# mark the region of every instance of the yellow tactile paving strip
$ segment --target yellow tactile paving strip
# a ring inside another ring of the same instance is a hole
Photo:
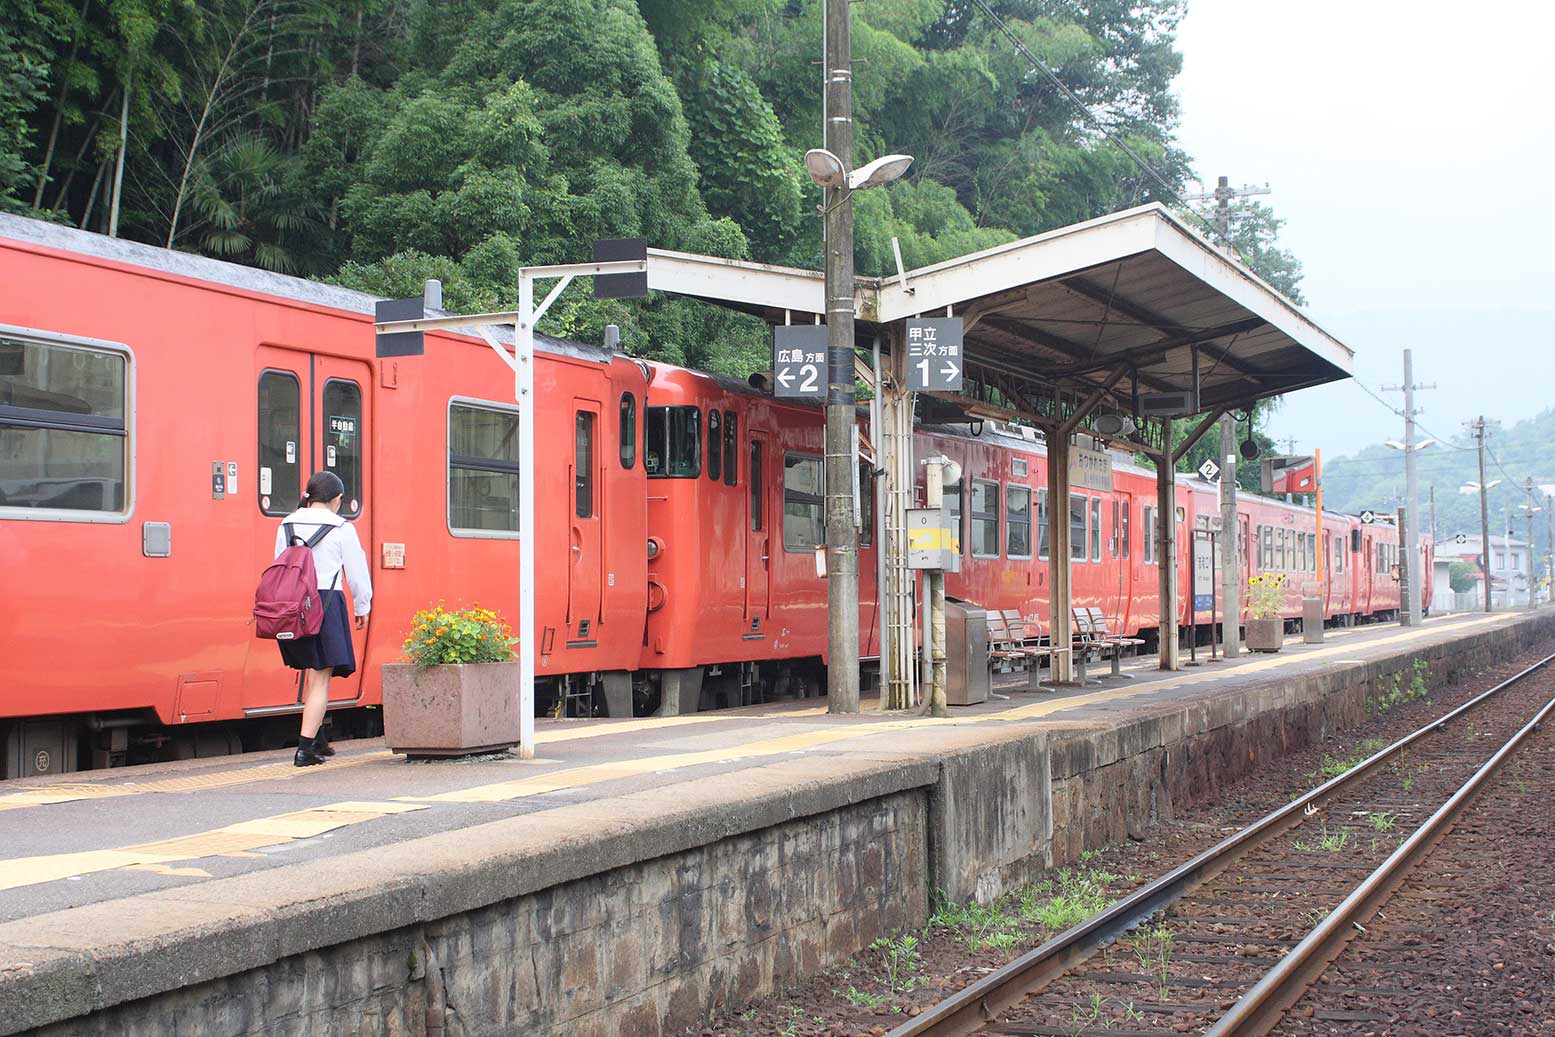
[[[313,773],[287,762],[219,770],[215,772],[134,782],[64,783],[39,786],[15,793],[0,794],[0,811],[93,799],[100,799],[152,793],[163,794],[197,792],[249,783],[289,779]],[[781,718],[821,715],[827,712],[824,707],[754,713],[710,713],[661,718],[645,718],[608,724],[537,732],[536,744],[550,744],[648,730],[721,721],[726,722],[744,717]],[[394,758],[395,754],[386,749],[336,758],[329,765],[331,770]]]
[[[233,824],[210,831],[121,849],[88,851],[0,861],[0,890],[119,868],[162,869],[170,862],[219,855],[245,855],[253,849],[315,836],[330,830],[436,804],[505,802],[556,791],[584,787],[614,780],[689,768],[807,751],[841,741],[902,731],[996,722],[1029,721],[1079,707],[1127,698],[1147,699],[1162,691],[1235,674],[1255,673],[1377,647],[1390,647],[1427,637],[1437,631],[1428,627],[1399,633],[1359,646],[1345,644],[1329,645],[1287,656],[1278,654],[1241,662],[1232,670],[1193,672],[1140,685],[1125,685],[1086,694],[1045,700],[1000,711],[942,720],[913,717],[811,730],[721,749],[651,756],[573,768],[425,796],[400,797],[392,802],[346,802]],[[568,731],[545,731],[536,741],[553,742],[732,718],[727,714],[698,714],[682,717],[638,720]],[[1454,629],[1463,630],[1506,620],[1505,616],[1487,616],[1455,623]],[[810,716],[824,713],[824,707],[743,716]],[[393,755],[385,751],[350,757],[334,764],[380,759]],[[297,772],[287,764],[226,773],[244,776],[278,767]],[[131,787],[131,791],[158,791],[150,782]],[[177,869],[163,874],[186,874],[200,869]]]
[[[401,802],[344,802],[234,824],[218,829],[130,847],[18,858],[0,862],[0,891],[120,868],[139,868],[169,875],[205,875],[198,869],[168,869],[170,862],[239,853],[312,837],[342,827],[425,807]]]

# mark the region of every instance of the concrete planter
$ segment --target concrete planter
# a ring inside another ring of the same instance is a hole
[[[505,748],[519,743],[519,695],[520,663],[514,662],[455,665],[440,665],[422,668],[409,664],[385,664],[382,669],[383,717],[386,743],[392,751],[419,756],[452,756]]]
[[[1279,652],[1283,646],[1284,626],[1282,618],[1258,619],[1250,619],[1246,623],[1246,644],[1249,651],[1268,652]]]

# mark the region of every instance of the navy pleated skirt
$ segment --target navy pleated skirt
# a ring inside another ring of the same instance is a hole
[[[349,677],[356,669],[348,606],[342,591],[333,589],[319,591],[324,607],[324,618],[319,634],[313,637],[277,641],[283,660],[287,666],[300,670],[330,669],[335,677]]]

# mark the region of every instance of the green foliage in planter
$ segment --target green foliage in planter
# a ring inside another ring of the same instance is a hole
[[[421,610],[414,615],[410,632],[404,643],[405,659],[421,668],[435,665],[504,662],[511,661],[517,640],[511,636],[511,629],[495,611],[481,607],[476,603],[467,609],[447,610],[440,601],[437,606]]]

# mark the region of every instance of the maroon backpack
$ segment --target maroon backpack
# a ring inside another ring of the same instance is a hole
[[[285,523],[283,529],[288,545],[262,575],[256,591],[252,620],[259,638],[286,641],[315,636],[320,632],[324,618],[324,606],[317,584],[317,577],[312,550],[335,526],[326,524],[305,543],[293,533],[291,523]]]

